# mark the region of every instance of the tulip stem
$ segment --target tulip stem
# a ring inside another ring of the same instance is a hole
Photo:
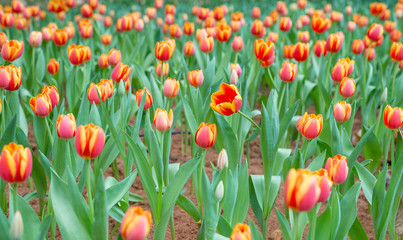
[[[260,132],[261,132],[261,128],[258,126],[256,122],[255,122],[248,116],[242,112],[240,111],[238,111],[238,113],[252,123],[259,131]]]
[[[11,191],[11,184],[9,184],[9,192],[12,192],[13,196],[13,214],[18,210],[17,203],[17,183],[13,183],[13,191]],[[11,213],[11,206],[9,210]],[[11,205],[11,200],[10,203]]]
[[[90,162],[89,160],[85,160],[86,168],[86,183],[88,202],[89,206],[89,210],[91,222],[95,221],[94,220],[94,212],[92,196],[91,181],[91,169]]]
[[[292,239],[294,240],[298,240],[299,238],[299,232],[298,234],[299,228],[298,230],[299,226],[298,227],[299,223],[299,213],[295,211],[293,211],[293,223],[294,223],[292,227],[292,231],[293,235]]]
[[[169,219],[170,223],[171,236],[171,240],[176,240],[176,237],[174,223],[174,217],[173,212],[170,217],[170,221]]]
[[[393,99],[394,96],[395,82],[396,77],[399,63],[398,62],[394,63],[395,65],[394,70],[392,83],[391,88],[391,94],[390,99]]]
[[[53,144],[53,140],[51,132],[49,126],[48,119],[49,118],[45,117],[45,124],[47,135],[48,133],[49,142],[52,148]]]
[[[394,139],[394,135],[392,131],[391,144],[390,150],[391,154],[390,152],[391,156],[391,168],[392,170],[395,165],[394,156],[394,146],[395,148],[394,144],[395,146]]]
[[[163,76],[164,78],[163,74],[164,70],[163,72],[164,67],[163,66],[163,62],[161,65],[160,81],[160,91],[162,95],[163,93],[163,84],[164,86],[163,80]]]
[[[32,48],[32,60],[31,64],[32,68],[32,78],[34,83],[32,84],[36,84],[37,83],[35,73],[35,48]]]
[[[108,239],[111,240],[113,239],[113,237],[115,234],[120,225],[119,221],[118,223],[117,221],[116,223],[111,233],[112,234],[110,234]]]
[[[285,91],[287,86],[286,82],[284,85],[283,83],[283,89],[282,87],[281,95],[279,101],[280,101],[279,103],[279,107],[278,111],[280,115],[283,100],[284,98]]]
[[[198,180],[197,187],[198,185],[197,192],[197,199],[200,215],[202,215],[202,191],[202,176],[205,162],[206,154],[206,149],[203,149],[202,152],[202,156],[199,164],[198,175]]]

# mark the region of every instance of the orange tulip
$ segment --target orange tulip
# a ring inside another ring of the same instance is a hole
[[[0,49],[1,49],[3,45],[7,43],[8,39],[6,34],[4,32],[0,32]]]
[[[334,105],[334,109],[333,114],[337,122],[345,122],[349,120],[351,115],[351,105],[347,103],[344,101],[339,101]]]
[[[81,9],[80,7],[81,15],[85,18],[90,18],[93,14],[93,10],[90,5],[86,4],[85,4],[83,5],[82,5]]]
[[[276,11],[282,15],[283,16],[287,15],[287,11],[288,12],[286,3],[282,1],[278,1],[276,5]]]
[[[32,154],[29,148],[22,145],[18,145],[13,142],[9,144],[4,146],[1,153],[0,160],[0,177],[5,181],[11,183],[17,183],[25,181],[30,175],[32,170]]]
[[[385,21],[384,24],[384,28],[387,33],[391,33],[394,29],[395,31],[396,23],[392,21]]]
[[[146,92],[146,98],[144,106],[144,110],[146,110],[152,106],[153,101],[152,96],[148,89],[144,87],[144,88],[137,91],[136,94],[136,101],[139,107],[141,103],[141,102],[144,92]]]
[[[293,59],[293,57],[295,46],[293,45],[285,45],[284,44],[283,49],[284,58],[289,59]]]
[[[0,18],[0,22],[1,26],[5,28],[9,28],[13,26],[14,22],[14,15],[11,13],[6,13],[8,12],[1,14]]]
[[[339,59],[332,70],[331,75],[333,81],[339,82],[345,77],[349,77],[354,69],[355,61],[348,58],[343,58],[345,59]]]
[[[187,35],[192,35],[194,33],[195,29],[194,23],[192,22],[185,22],[183,26],[183,32]]]
[[[12,91],[17,90],[21,86],[22,80],[22,74],[21,67],[17,67],[11,64],[7,66],[0,66],[0,88],[4,88],[7,90]]]
[[[154,19],[156,16],[157,12],[156,8],[151,7],[147,7],[149,8],[146,8],[146,15],[147,15],[149,19]]]
[[[33,97],[31,98],[29,103],[30,103],[31,108],[35,115],[40,116],[38,117],[43,117],[48,116],[52,109],[52,103],[50,98],[47,93],[42,93],[35,97]]]
[[[252,10],[252,14],[251,12],[252,18],[260,18],[261,12],[261,11],[259,7],[253,7]]]
[[[58,29],[54,31],[53,36],[53,40],[56,45],[61,46],[65,45],[67,43],[68,39],[68,34],[66,30],[62,29]]]
[[[290,18],[288,17],[281,17],[280,20],[279,29],[284,32],[289,31],[292,26],[292,22]]]
[[[182,36],[182,32],[180,28],[177,24],[171,24],[169,27],[169,33],[171,37],[177,38],[181,38]]]
[[[98,61],[98,64],[100,68],[107,68],[109,66],[108,59],[108,54],[101,54]]]
[[[385,126],[391,129],[397,129],[403,126],[403,109],[399,107],[395,107],[393,108],[389,105],[387,105],[384,110],[383,115],[383,119]]]
[[[302,32],[298,32],[297,38],[298,36],[298,41],[304,42],[305,43],[309,42],[310,37],[309,32],[310,31],[304,31]]]
[[[306,61],[309,55],[309,44],[305,43],[298,42],[294,47],[293,56],[293,57],[296,61],[301,62]]]
[[[116,31],[119,32],[127,32],[131,30],[132,30],[134,23],[133,24],[133,19],[130,15],[127,15],[123,16],[116,21]],[[105,25],[105,22],[104,23]]]
[[[107,16],[105,17],[103,22],[105,27],[108,28],[111,26],[112,26],[112,18],[109,16]]]
[[[204,76],[202,70],[194,70],[189,72],[188,73],[188,81],[190,85],[194,87],[200,87],[204,80]]]
[[[390,55],[392,60],[395,61],[399,61],[403,60],[403,48],[402,43],[398,42],[393,42],[390,51]],[[2,52],[3,54],[3,49]]]
[[[238,77],[239,76],[242,74],[242,70],[239,64],[238,63],[232,64],[232,63],[230,64],[231,74],[235,69],[235,71]]]
[[[199,43],[199,47],[202,52],[207,53],[211,52],[213,50],[214,46],[214,41],[213,37],[201,37]]]
[[[230,239],[231,240],[252,240],[251,232],[249,227],[247,224],[237,223],[234,228],[231,234]]]
[[[173,121],[173,114],[172,109],[170,109],[169,114],[165,111],[167,110],[162,110],[159,108],[158,107],[154,115],[154,122],[153,122],[156,129],[161,132],[164,132],[170,129],[172,125]]]
[[[194,43],[191,41],[187,41],[184,46],[184,47],[183,51],[185,55],[189,57],[194,55],[195,47],[194,48]]]
[[[110,34],[104,34],[102,35],[101,36],[101,40],[102,44],[106,46],[110,44],[112,40],[112,35]]]
[[[165,14],[170,14],[175,15],[176,11],[176,7],[175,5],[167,4],[165,7]]]
[[[319,57],[323,55],[324,56],[326,56],[327,53],[325,45],[326,45],[326,41],[322,40],[317,40],[314,46],[314,52],[317,57]]]
[[[279,34],[274,32],[270,32],[268,35],[267,40],[272,41],[270,42],[276,43],[278,39],[279,35]]]
[[[233,39],[232,43],[232,47],[234,51],[238,52],[242,50],[244,45],[244,44],[243,40],[241,36],[237,36]]]
[[[293,82],[297,74],[297,65],[293,63],[286,61],[285,61],[279,71],[279,75],[282,81],[287,82]]]
[[[318,183],[320,190],[320,195],[318,200],[316,201],[319,202],[323,202],[327,200],[330,194],[332,187],[333,183],[328,174],[327,170],[322,168],[320,170],[312,172],[317,178]]]
[[[390,33],[390,41],[395,42],[399,41],[399,39],[400,39],[402,35],[401,31],[400,31],[396,29],[394,30]]]
[[[265,29],[262,22],[260,20],[256,19],[256,21],[255,19],[251,26],[251,32],[255,37],[259,37],[260,38],[264,36],[265,34]]]
[[[1,50],[1,54],[4,60],[10,62],[15,60],[19,58],[22,54],[24,50],[24,43],[23,41],[11,40],[6,43],[3,46]]]
[[[270,41],[265,41],[261,39],[257,39],[259,40],[255,40],[254,49],[255,54],[256,58],[260,61],[265,61],[271,59],[274,55],[274,44]]]
[[[343,42],[343,38],[337,33],[333,33],[329,35],[326,42],[326,50],[330,52],[338,52],[341,48]]]
[[[353,10],[352,9],[352,8],[350,5],[346,6],[345,11],[345,12],[347,15],[351,15]]]
[[[52,58],[48,63],[47,66],[47,70],[50,74],[54,75],[58,73],[59,69],[59,63],[56,59]]]
[[[126,65],[121,62],[119,62],[115,67],[113,71],[111,76],[112,80],[118,83],[121,81],[126,81],[130,76],[131,72],[131,68],[127,65]]]
[[[368,24],[368,17],[366,16],[360,16],[357,23],[359,26],[359,27],[363,28],[364,27]]]
[[[80,125],[77,130],[75,140],[75,148],[78,155],[87,160],[93,159],[99,156],[104,148],[105,140],[105,134],[102,128],[91,123],[87,125]]]
[[[318,201],[321,193],[320,189],[316,175],[312,174],[308,169],[298,169],[296,170],[292,168],[288,173],[285,182],[284,197],[287,207],[299,212],[300,211],[308,211],[313,208]]]
[[[343,18],[343,14],[339,12],[335,11],[332,11],[330,15],[330,18],[332,22],[341,22],[341,21]]]
[[[231,36],[231,28],[226,24],[219,24],[216,28],[216,36],[217,40],[221,42],[225,42],[229,40]]]
[[[85,46],[72,44],[73,45],[68,46],[68,57],[71,64],[76,65],[80,65],[87,61],[91,58],[91,52],[89,48],[90,47]]]
[[[57,88],[54,86],[48,86],[44,85],[42,89],[42,94],[47,94],[49,97],[51,101],[51,105],[53,109],[59,102],[59,94]]]
[[[216,124],[206,123],[202,122],[199,126],[199,127],[195,134],[195,141],[198,146],[205,149],[210,148],[215,144],[216,139],[217,135],[217,131]]]
[[[24,7],[23,3],[19,0],[12,0],[11,3],[12,11],[15,13],[19,13],[23,11]]]
[[[175,79],[168,78],[167,79],[164,83],[163,92],[164,96],[170,99],[175,98],[177,95],[179,91],[180,87],[179,81],[178,81],[174,78]]]
[[[208,14],[210,10],[207,8],[201,8],[201,6],[198,10],[198,18],[201,20],[205,20],[208,16]]]
[[[117,64],[121,62],[121,51],[119,50],[114,49],[116,48],[112,48],[108,54],[108,64],[112,66],[116,66]]]
[[[53,40],[53,36],[55,29],[54,29],[50,27],[44,27],[43,26],[42,31],[43,40],[47,42]]]
[[[122,223],[120,227],[120,233],[123,239],[127,240],[142,239],[146,238],[151,228],[152,221],[152,217],[150,211],[145,211],[140,207],[130,207],[128,211],[125,214],[122,220]]]
[[[238,112],[242,105],[242,98],[237,87],[234,85],[229,85],[225,83],[222,83],[219,90],[211,95],[211,100],[210,107],[217,112],[223,115],[228,116],[232,115],[234,113]]]
[[[32,31],[29,36],[29,44],[31,47],[35,47],[36,48],[40,47],[40,46],[42,42],[42,33],[38,31]]]
[[[313,114],[308,114],[306,111],[305,114],[300,118],[298,120],[296,124],[296,127],[299,133],[300,133],[306,138],[310,140],[316,138],[321,133],[323,126],[323,121],[321,113],[317,115]]]
[[[356,27],[356,23],[351,21],[350,20],[347,24],[347,30],[351,32],[355,31]]]
[[[304,9],[306,7],[307,1],[308,0],[297,0],[297,5],[299,9]]]
[[[371,14],[374,15],[378,15],[387,9],[387,5],[383,3],[377,2],[373,2],[372,4],[371,2],[369,6]]]
[[[339,91],[340,95],[346,98],[353,96],[355,92],[356,86],[355,82],[352,78],[344,77],[341,82],[339,87]]]
[[[157,42],[155,48],[155,54],[156,58],[160,61],[168,61],[171,57],[175,48],[175,46],[172,41],[163,41],[161,42]]]
[[[311,22],[311,27],[314,32],[320,34],[324,32],[330,28],[331,24],[330,20],[324,17],[314,15]]]
[[[162,69],[162,73],[165,78],[168,75],[169,71],[169,63],[167,62],[158,62],[158,63],[155,69],[156,73],[159,76],[157,77],[161,77],[161,67]]]
[[[240,29],[242,25],[240,21],[236,21],[232,20],[231,19],[230,26],[233,32],[239,32]]]
[[[213,11],[214,15],[214,18],[219,21],[220,20],[224,18],[225,14],[225,10],[222,6],[218,6],[216,7],[215,7]]]
[[[383,34],[383,29],[382,25],[374,23],[368,28],[367,33],[367,35],[371,40],[376,41],[380,40]]]
[[[375,57],[376,53],[374,48],[372,46],[371,48],[367,48],[364,53],[364,57],[369,61],[372,61]]]
[[[87,97],[90,103],[94,103],[98,106],[101,102],[98,96],[98,93],[101,98],[103,102],[104,102],[113,95],[113,89],[114,89],[112,80],[105,79],[101,79],[101,81],[97,84],[91,83],[87,91]]]
[[[358,54],[362,53],[362,52],[364,49],[364,44],[362,40],[360,39],[354,39],[352,43],[351,50],[354,54]]]
[[[348,170],[347,161],[346,157],[339,154],[331,158],[328,158],[325,168],[328,172],[330,178],[333,182],[335,184],[339,184],[343,183],[346,179],[348,174]]]
[[[74,115],[71,113],[66,114],[68,115],[59,115],[57,119],[56,124],[57,134],[59,138],[64,139],[70,139],[74,137],[76,133],[76,121]]]

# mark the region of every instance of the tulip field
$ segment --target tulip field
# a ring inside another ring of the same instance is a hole
[[[130,240],[154,239],[243,240],[283,239],[336,240],[403,239],[403,67],[403,0],[392,0],[379,2],[334,0],[330,1],[290,0],[283,1],[243,0],[226,1],[127,0],[6,0],[0,6],[0,240],[86,239],[103,240],[115,239]]]

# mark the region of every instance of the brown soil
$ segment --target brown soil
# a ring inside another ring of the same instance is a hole
[[[175,205],[174,212],[175,229],[177,239],[195,239],[198,232],[198,226],[194,220],[185,212],[179,207]],[[282,196],[283,186],[281,186],[280,192],[277,198],[272,212],[268,222],[268,239],[282,239],[282,234],[280,228],[274,209],[277,208],[284,213],[284,200]],[[358,208],[357,215],[370,239],[374,238],[374,233],[372,215],[368,213],[368,204],[362,191],[361,192],[357,204]],[[249,174],[263,174],[263,166],[260,153],[259,138],[251,142],[250,155],[250,163]],[[170,163],[176,163],[178,162],[182,164],[191,159],[190,154],[182,154],[180,135],[172,135],[172,146],[170,158]],[[144,197],[145,201],[136,204],[146,209],[150,209],[146,196],[139,177],[137,177],[130,191]],[[210,180],[212,173],[211,162],[216,163],[218,154],[213,148],[207,151],[205,168]],[[360,129],[361,115],[359,111],[354,119],[353,135],[357,133]],[[31,191],[27,182],[18,185],[18,193],[23,196]],[[191,199],[197,206],[196,196],[189,194],[190,190],[190,181],[188,181],[185,186],[186,191],[185,195]],[[34,150],[37,148],[33,136],[32,127],[30,127],[29,136],[30,143]],[[37,198],[29,202],[36,212],[39,212],[39,204]],[[111,232],[117,222],[113,219],[109,217],[109,232]],[[257,225],[257,221],[251,208],[249,208],[247,219],[250,217]],[[118,159],[118,166],[121,177],[123,176],[123,162]],[[110,167],[105,173],[105,177],[114,175]],[[171,239],[169,226],[166,235],[166,239]],[[153,225],[148,239],[153,239]],[[57,232],[56,239],[62,239],[60,233]],[[325,204],[322,204],[321,210],[323,211]],[[364,160],[361,155],[359,160]],[[86,195],[85,189],[83,195]],[[305,230],[307,233],[308,226]],[[354,146],[357,143],[353,142]],[[258,117],[256,120],[259,121]]]

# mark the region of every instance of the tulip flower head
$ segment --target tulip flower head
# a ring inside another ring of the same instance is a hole
[[[200,87],[204,80],[204,76],[202,70],[194,70],[189,72],[188,73],[188,81],[190,85],[194,87]]]
[[[321,133],[323,126],[323,119],[321,114],[316,115],[314,114],[308,114],[306,111],[305,114],[300,118],[298,120],[296,124],[296,127],[299,133],[300,133],[306,138],[310,140],[311,140],[317,137]]]
[[[103,103],[104,102],[113,95],[113,89],[114,89],[112,80],[105,79],[101,79],[101,81],[97,84],[91,83],[87,91],[87,97],[90,103],[94,103],[97,105],[101,104],[100,99],[101,98]]]
[[[303,43],[299,42],[294,46],[293,57],[296,61],[301,62],[306,61],[309,55],[309,44],[307,43]]]
[[[270,59],[274,56],[274,44],[270,41],[265,41],[261,39],[257,39],[259,40],[255,40],[254,49],[255,55],[259,62],[266,61]]]
[[[126,65],[121,62],[119,62],[115,67],[113,71],[111,76],[112,80],[118,83],[121,81],[126,81],[129,79],[131,72],[131,68],[127,65]]]
[[[384,110],[383,115],[383,121],[386,127],[390,128],[391,129],[397,129],[403,126],[403,109],[399,107],[395,107],[393,108],[389,105],[387,105]]]
[[[219,42],[224,42],[228,41],[231,37],[232,30],[231,29],[227,24],[219,24],[216,28],[216,37]]]
[[[0,66],[0,88],[4,88],[7,90],[12,91],[17,90],[21,86],[22,80],[22,74],[21,67],[17,67],[11,64],[10,65],[4,66]]]
[[[70,63],[76,66],[79,65],[83,64],[85,62],[89,61],[91,57],[91,51],[89,47],[85,46],[77,45],[73,44],[69,46],[68,47],[68,56]]]
[[[66,30],[64,29],[58,29],[54,31],[53,36],[53,41],[56,45],[60,46],[64,46],[67,43],[68,39],[68,34]]]
[[[326,50],[333,53],[338,52],[341,48],[343,42],[343,38],[340,34],[336,33],[333,33],[329,35],[326,42]]]
[[[279,28],[281,32],[282,31],[285,32],[290,30],[292,26],[292,22],[290,18],[288,17],[281,17],[280,20]]]
[[[241,36],[237,36],[233,39],[232,46],[233,50],[237,52],[241,51],[243,48],[244,44],[243,40]]]
[[[57,134],[59,138],[64,139],[70,139],[74,137],[76,133],[76,121],[74,115],[71,113],[66,114],[68,115],[59,115],[57,119],[56,124]]]
[[[351,106],[350,104],[345,102],[346,101],[339,101],[334,105],[334,109],[333,114],[337,122],[345,122],[349,120],[351,115]]]
[[[250,227],[246,224],[241,223],[237,223],[234,228],[231,234],[230,239],[231,240],[252,240],[252,236],[251,234]]]
[[[346,179],[348,174],[348,170],[347,161],[346,157],[338,154],[338,155],[328,159],[326,163],[325,169],[326,169],[328,173],[330,178],[334,184],[342,184]]]
[[[355,54],[359,54],[363,52],[364,48],[364,44],[362,40],[360,39],[356,39],[352,41],[351,51]]]
[[[290,169],[287,175],[285,182],[284,196],[287,207],[299,212],[302,211],[308,211],[313,208],[319,199],[321,193],[320,188],[317,177],[308,170],[306,169]]]
[[[102,128],[91,123],[87,125],[80,125],[77,130],[75,140],[75,148],[78,155],[87,160],[93,159],[99,156],[104,148],[105,140],[105,134]]]
[[[198,146],[205,149],[210,148],[214,145],[216,140],[217,132],[216,124],[206,123],[202,122],[199,126],[199,127],[195,134],[195,141]]]
[[[108,57],[109,59],[108,54],[101,54],[98,60],[98,66],[101,68],[107,68],[109,65],[108,59]]]
[[[330,178],[328,174],[327,170],[322,168],[320,170],[312,172],[317,178],[318,184],[320,188],[320,195],[318,201],[319,202],[323,202],[327,200],[330,194],[332,187],[333,183]]]
[[[40,47],[40,46],[42,42],[42,33],[38,31],[32,31],[29,36],[29,42],[30,46],[37,48]]]
[[[297,74],[297,65],[293,63],[286,61],[285,61],[280,69],[279,74],[280,77],[282,81],[287,82],[293,82]]]
[[[137,91],[136,94],[136,101],[138,105],[139,106],[140,106],[144,92],[146,92],[146,98],[144,106],[144,110],[146,110],[152,106],[153,100],[152,96],[148,89],[144,87],[144,88]]]
[[[355,92],[356,86],[354,79],[346,77],[344,77],[341,82],[339,87],[339,91],[340,95],[346,98],[353,96]]]
[[[130,207],[123,217],[122,222],[120,228],[120,234],[124,240],[136,240],[145,239],[150,231],[152,222],[152,216],[149,211],[145,211],[140,207]]]
[[[29,148],[27,147],[24,148],[22,145],[18,145],[13,142],[9,144],[4,146],[1,153],[0,160],[0,177],[5,181],[9,183],[17,183],[25,181],[30,175],[32,170],[32,154]]]
[[[324,32],[330,28],[331,24],[330,20],[324,17],[319,16],[315,15],[314,15],[312,19],[311,24],[312,29],[315,33],[320,34]]]
[[[208,36],[206,37],[201,37],[199,41],[199,46],[200,50],[204,53],[209,53],[213,50],[214,46],[214,38],[212,36]]]
[[[179,91],[180,87],[179,81],[178,81],[174,78],[175,79],[168,78],[164,83],[163,92],[164,96],[170,99],[175,98],[177,95]]]
[[[24,41],[10,40],[2,46],[1,53],[3,59],[10,62],[15,60],[19,58],[22,54],[24,50]]]
[[[121,63],[121,51],[119,50],[117,50],[113,48],[113,50],[112,48],[108,54],[108,64],[112,66],[116,66],[120,61]]]
[[[398,42],[393,42],[390,51],[390,55],[392,60],[395,61],[399,61],[403,60],[403,48],[402,43]],[[3,53],[3,50],[2,51]]]
[[[238,112],[242,105],[242,98],[237,87],[234,85],[229,85],[225,83],[222,83],[219,90],[211,95],[211,100],[210,107],[217,112],[223,115],[228,116],[229,116],[237,112]]]
[[[47,70],[50,74],[54,75],[58,73],[59,69],[59,63],[56,59],[52,58],[53,59],[50,59],[47,65]]]
[[[161,71],[164,78],[165,77],[168,75],[169,71],[169,63],[167,62],[158,62],[158,63],[155,69],[156,73],[158,77],[161,77]]]
[[[169,41],[167,40],[168,41],[157,42],[155,48],[155,54],[156,58],[160,61],[168,61],[171,57],[175,49],[174,40]]]
[[[194,55],[195,47],[194,48],[194,43],[191,41],[187,41],[184,46],[184,47],[183,51],[186,56],[190,57]]]
[[[324,56],[326,56],[327,52],[325,45],[326,47],[326,41],[322,40],[317,40],[314,46],[314,52],[317,57]]]
[[[48,86],[44,85],[42,89],[42,94],[47,94],[49,97],[51,101],[52,108],[54,108],[59,102],[59,94],[57,88],[54,86]]]
[[[173,113],[171,108],[168,114],[166,110],[163,110],[159,108],[158,107],[154,115],[154,124],[155,128],[161,132],[164,132],[170,129],[172,125],[173,121]]]
[[[345,59],[339,59],[332,70],[331,75],[332,79],[336,82],[340,82],[344,77],[346,77],[350,76],[354,69],[355,61],[348,58],[343,58]]]
[[[48,116],[52,109],[52,103],[50,98],[47,93],[42,93],[35,97],[33,97],[31,98],[29,103],[34,114],[40,117],[43,117]]]

